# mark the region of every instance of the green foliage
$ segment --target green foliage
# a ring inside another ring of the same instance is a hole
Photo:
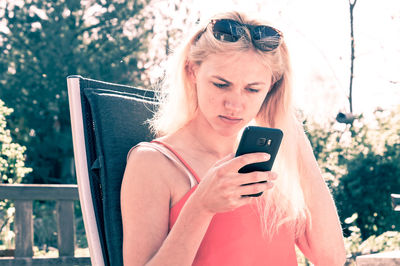
[[[358,219],[353,223],[360,231],[361,240],[366,240],[369,236],[377,235],[400,228],[400,215],[392,210],[390,198],[390,193],[398,193],[400,189],[400,134],[400,107],[391,111],[376,111],[373,117],[368,119],[361,116],[351,127],[341,130],[333,130],[334,125],[332,121],[327,128],[314,123],[306,122],[309,137],[323,174],[327,181],[333,193],[346,236],[351,235],[352,231],[344,222],[346,218],[358,213]]]
[[[142,11],[148,0],[137,1],[133,0],[126,1],[33,0],[17,2],[9,1],[0,7],[0,13],[7,29],[0,32],[0,96],[8,106],[14,109],[14,113],[10,116],[9,121],[13,136],[21,144],[28,147],[26,164],[35,170],[28,176],[27,183],[74,183],[72,145],[66,84],[66,76],[73,74],[79,74],[87,77],[141,86],[144,69],[141,59],[146,51],[149,27],[146,15]]]
[[[24,160],[24,153],[26,148],[18,144],[13,142],[9,129],[7,129],[6,116],[10,115],[13,110],[5,106],[3,101],[0,100],[0,178],[1,176],[0,183],[19,183],[25,175],[31,171],[30,168],[25,167]]]
[[[330,187],[337,187],[339,180],[339,178],[346,173],[346,169],[344,166],[346,160],[344,156],[345,148],[339,143],[343,135],[343,131],[334,128],[334,122],[332,121],[327,125],[320,125],[315,122],[305,120],[305,128],[307,136],[313,148],[314,154],[319,164],[324,178]]]
[[[398,250],[400,249],[400,232],[394,231],[387,231],[377,236],[376,235],[372,235],[365,240],[361,239],[361,230],[355,224],[359,217],[357,214],[353,214],[353,215],[345,220],[345,223],[350,225],[349,229],[351,233],[345,240],[345,245],[347,253],[348,261],[347,265],[356,265],[355,262],[357,256],[375,253],[391,251]]]
[[[393,146],[390,146],[385,149],[383,155],[370,151],[366,154],[361,153],[353,159],[348,162],[348,173],[341,178],[339,186],[335,190],[335,194],[342,217],[350,217],[354,212],[358,213],[358,218],[355,224],[360,228],[363,239],[372,235],[377,235],[389,230],[400,229],[400,215],[392,210],[390,195],[392,193],[400,191],[400,158],[399,153],[400,143]]]
[[[31,169],[24,166],[24,156],[25,148],[17,143],[13,142],[11,135],[6,122],[6,116],[10,115],[13,110],[5,106],[3,101],[0,100],[0,178],[0,183],[11,184],[20,182],[25,175],[31,171]],[[0,243],[9,247],[13,238],[13,234],[10,230],[13,220],[14,209],[13,204],[6,200],[0,199]]]

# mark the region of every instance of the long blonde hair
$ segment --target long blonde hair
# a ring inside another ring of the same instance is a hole
[[[208,25],[209,20],[195,31],[175,52],[170,59],[161,93],[159,94],[160,106],[158,110],[150,121],[150,126],[158,137],[173,133],[183,127],[193,118],[197,108],[197,96],[196,91],[189,79],[189,63],[200,64],[211,54],[227,53],[252,50],[256,52],[265,64],[272,72],[272,85],[254,121],[255,125],[280,128],[284,133],[284,138],[273,169],[279,176],[273,189],[257,199],[265,234],[271,237],[284,224],[291,226],[295,231],[297,236],[304,232],[306,222],[307,210],[300,182],[299,170],[302,164],[298,149],[298,138],[303,134],[301,124],[297,119],[292,101],[291,70],[287,47],[284,40],[276,50],[269,52],[264,52],[255,48],[250,40],[242,38],[236,42],[223,42],[215,39]],[[245,15],[237,12],[231,12],[215,15],[212,19],[230,19],[238,21],[244,24],[261,25],[266,23],[247,19]]]

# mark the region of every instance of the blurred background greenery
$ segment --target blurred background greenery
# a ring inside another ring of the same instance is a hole
[[[58,1],[46,0],[14,1],[0,0],[0,7],[0,130],[0,183],[76,184],[74,168],[66,82],[66,77],[71,74],[118,83],[150,88],[154,87],[162,76],[162,72],[155,75],[153,70],[162,67],[170,51],[184,34],[184,30],[194,24],[201,15],[190,9],[191,1],[174,0],[170,1],[130,0],[126,1],[62,0]],[[392,210],[389,193],[400,193],[400,104],[395,108],[377,109],[368,118],[361,115],[351,124],[339,125],[332,116],[325,118],[323,123],[305,114],[303,118],[305,127],[323,174],[334,196],[345,234],[349,263],[358,255],[400,248],[400,214]],[[57,246],[56,226],[54,219],[54,203],[34,202],[35,229],[34,244],[42,251]],[[13,245],[13,203],[3,199],[0,203],[0,245],[7,248]],[[75,205],[78,247],[87,247],[79,204]]]

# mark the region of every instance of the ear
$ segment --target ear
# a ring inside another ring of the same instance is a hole
[[[196,78],[198,67],[198,65],[190,61],[187,61],[186,64],[185,68],[187,75],[187,76],[191,83],[196,84]]]

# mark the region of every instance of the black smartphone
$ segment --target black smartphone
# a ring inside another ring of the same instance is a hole
[[[235,157],[245,154],[257,152],[264,152],[270,154],[270,158],[268,161],[262,162],[246,165],[237,172],[241,173],[247,173],[255,171],[270,171],[272,167],[280,146],[283,137],[283,133],[280,129],[274,128],[261,127],[253,126],[249,126],[244,129]],[[260,193],[248,195],[243,195],[246,196],[257,197],[263,194],[261,191]],[[244,184],[242,185],[250,185],[254,183]],[[266,182],[267,181],[263,181],[259,183]]]

